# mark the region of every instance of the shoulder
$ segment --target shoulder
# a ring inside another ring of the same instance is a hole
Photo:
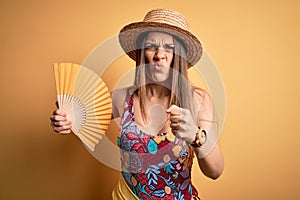
[[[134,86],[129,86],[131,87],[126,87],[118,89],[115,90],[111,92],[112,101],[113,109],[113,118],[117,118],[117,117],[121,116],[124,108],[127,94],[128,91],[130,95],[131,94],[132,94],[134,88],[132,87]]]
[[[194,93],[194,98],[196,102],[196,106],[198,111],[198,125],[202,127],[209,127],[210,124],[207,124],[207,122],[211,122],[214,121],[214,111],[213,104],[211,98],[209,94],[206,90],[199,88],[197,88],[193,87]]]
[[[125,98],[127,94],[128,91],[130,95],[131,94],[132,94],[134,87],[132,86],[128,87],[126,87],[117,89],[111,92],[112,100],[114,102],[116,102],[122,100],[122,101],[126,99]]]
[[[211,98],[208,92],[205,90],[201,88],[195,87],[193,87],[193,92],[194,92],[193,94],[195,98],[197,101],[197,103],[204,104],[211,103]]]

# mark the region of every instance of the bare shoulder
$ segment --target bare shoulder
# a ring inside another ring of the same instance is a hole
[[[198,103],[203,104],[211,103],[211,98],[208,92],[205,90],[201,88],[195,87],[193,87],[194,94],[195,98],[196,99]]]
[[[202,127],[208,127],[211,125],[208,122],[214,121],[214,110],[212,101],[210,96],[208,92],[205,90],[201,88],[197,88],[193,87],[194,91],[194,95],[196,103],[198,110],[198,125]]]
[[[125,99],[128,91],[131,94],[133,90],[133,86],[129,86],[131,87],[126,87],[118,89],[115,90],[111,92],[113,108],[113,118],[116,118],[122,116],[122,114],[125,104]]]
[[[131,94],[133,90],[133,86],[129,86],[131,87],[126,87],[117,89],[111,92],[113,100],[113,101],[117,101],[121,100],[118,98],[124,99],[126,96],[127,92],[129,92]]]

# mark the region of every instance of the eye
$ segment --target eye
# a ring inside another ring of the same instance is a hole
[[[158,46],[154,44],[146,43],[144,48],[147,50],[157,50],[158,48]]]
[[[175,49],[175,48],[174,44],[166,44],[164,48],[169,51],[174,51]]]
[[[160,47],[161,46],[151,43],[146,43],[144,47],[146,50],[157,51]],[[169,52],[173,52],[175,49],[175,48],[174,44],[165,44],[162,49]]]

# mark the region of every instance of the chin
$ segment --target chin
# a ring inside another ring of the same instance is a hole
[[[153,79],[153,83],[162,83],[162,84],[166,82],[168,79],[164,78],[156,78],[158,79]]]
[[[169,79],[167,77],[163,76],[164,77],[160,76],[150,76],[149,78],[148,76],[148,81],[146,82],[151,83],[163,83],[167,81]]]

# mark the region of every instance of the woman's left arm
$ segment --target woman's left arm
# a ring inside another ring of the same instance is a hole
[[[222,153],[218,142],[217,131],[217,125],[214,119],[214,114],[213,105],[210,97],[208,93],[201,89],[196,88],[195,90],[194,97],[195,103],[198,107],[198,122],[195,123],[189,110],[173,105],[167,109],[167,113],[170,114],[171,127],[172,131],[175,136],[184,140],[190,144],[195,140],[198,127],[205,130],[206,134],[206,140],[204,144],[200,147],[193,147],[195,154],[196,154],[199,166],[204,175],[208,177],[213,179],[217,179],[222,173],[224,166],[224,161]]]
[[[220,177],[223,171],[224,167],[224,160],[221,152],[220,147],[218,142],[216,142],[209,153],[204,157],[200,156],[204,153],[201,153],[201,146],[200,148],[196,147],[193,147],[198,160],[198,163],[201,170],[204,175],[214,180]]]
[[[224,167],[224,159],[218,141],[217,123],[215,120],[214,113],[213,104],[209,95],[205,90],[199,89],[198,88],[194,90],[197,103],[199,112],[199,118],[197,123],[200,128],[205,130],[206,134],[206,140],[204,144],[200,147],[193,147],[195,154],[196,154],[199,166],[204,175],[208,177],[213,179],[217,179],[222,174]]]

